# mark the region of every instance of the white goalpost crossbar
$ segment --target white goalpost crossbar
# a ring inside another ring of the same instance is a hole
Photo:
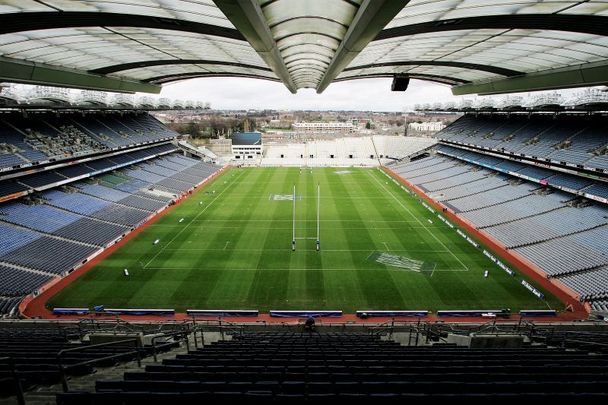
[[[296,251],[296,240],[300,239],[303,240],[315,240],[316,244],[316,250],[319,251],[320,249],[320,186],[318,183],[317,188],[317,197],[316,206],[317,210],[316,223],[316,237],[297,237],[296,234],[296,185],[293,186],[293,194],[292,217],[292,251]]]

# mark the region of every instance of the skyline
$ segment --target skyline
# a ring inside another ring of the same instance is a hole
[[[331,84],[322,94],[317,94],[314,89],[300,89],[297,94],[290,93],[282,83],[255,79],[237,78],[192,79],[165,85],[160,96],[176,99],[188,99],[209,102],[213,109],[239,110],[246,109],[307,110],[346,110],[369,111],[387,111],[400,112],[413,104],[455,101],[461,99],[452,95],[449,86],[417,80],[412,80],[406,92],[392,92],[390,88],[392,79],[362,79]]]

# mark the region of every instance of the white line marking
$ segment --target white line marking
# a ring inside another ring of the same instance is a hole
[[[234,180],[225,188],[212,200],[189,222],[166,244],[162,246],[160,250],[145,264],[144,269],[164,251],[166,247],[167,247],[179,236],[201,215],[222,195],[225,191],[229,189],[231,185],[235,184],[236,180],[243,175],[244,171],[242,171],[237,179]]]
[[[321,269],[317,268],[202,268],[180,267],[149,267],[148,270],[187,270],[210,271],[223,271],[227,272],[234,271],[259,271],[257,270],[266,271],[323,271],[321,272],[330,271],[378,271],[378,268],[325,268]],[[464,269],[436,269],[435,272],[464,272],[469,271]],[[394,271],[400,273],[404,273],[408,272],[400,268],[386,268],[386,270]],[[314,249],[308,249],[308,251],[317,251]],[[299,249],[299,251],[303,251],[303,249]]]
[[[233,220],[225,219],[202,219],[196,221],[203,222],[258,222],[292,222],[292,219],[231,219]],[[368,223],[372,222],[393,223],[419,223],[419,221],[397,220],[393,221],[379,220],[372,220],[350,219],[328,219],[324,220],[321,220],[321,222],[349,222]],[[316,219],[297,219],[296,222],[311,222],[316,221]],[[429,227],[423,224],[422,223],[422,227]],[[195,219],[191,220],[195,222]]]
[[[392,196],[397,203],[408,212],[408,214],[412,216],[421,226],[425,225],[411,212],[407,206],[403,204],[399,198],[395,196],[393,192],[385,187],[385,185],[380,182],[372,172],[369,173],[375,181],[388,193]],[[469,270],[467,266],[433,233],[426,226],[425,228],[434,239],[438,242],[462,265],[464,269]]]
[[[230,251],[244,251],[255,252],[274,251],[278,251],[291,252],[291,249],[279,248],[231,248]],[[180,247],[178,248],[167,248],[166,251],[215,251],[226,250],[222,248],[190,248]],[[324,249],[324,253],[331,252],[369,252],[369,249]],[[420,250],[416,249],[416,252],[421,253],[449,253],[445,250]],[[402,249],[393,249],[392,252],[409,252],[412,250]],[[307,239],[316,240],[316,238],[299,238],[302,239]]]
[[[432,277],[436,269],[436,263],[434,263],[432,273],[431,271],[430,277]]]

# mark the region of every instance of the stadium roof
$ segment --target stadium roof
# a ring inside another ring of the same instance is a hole
[[[162,84],[187,78],[224,76],[257,78],[283,82],[292,93],[301,88],[314,88],[321,93],[331,82],[371,77],[391,77],[398,74],[452,85],[455,94],[508,92],[606,84],[608,80],[608,1],[524,0],[162,0],[6,0],[0,2],[0,80],[126,92],[159,92]]]

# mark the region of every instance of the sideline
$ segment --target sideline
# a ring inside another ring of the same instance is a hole
[[[218,171],[203,181],[191,192],[187,193],[177,200],[175,204],[166,208],[132,231],[119,241],[104,250],[92,259],[63,278],[53,280],[39,289],[40,293],[35,297],[31,294],[27,295],[19,305],[19,313],[26,318],[33,318],[56,319],[56,316],[46,308],[46,302],[51,298],[78,278],[85,274],[114,252],[161,218],[171,212],[185,200],[199,193],[206,188],[207,185],[231,169],[231,166],[227,165],[218,170]]]

